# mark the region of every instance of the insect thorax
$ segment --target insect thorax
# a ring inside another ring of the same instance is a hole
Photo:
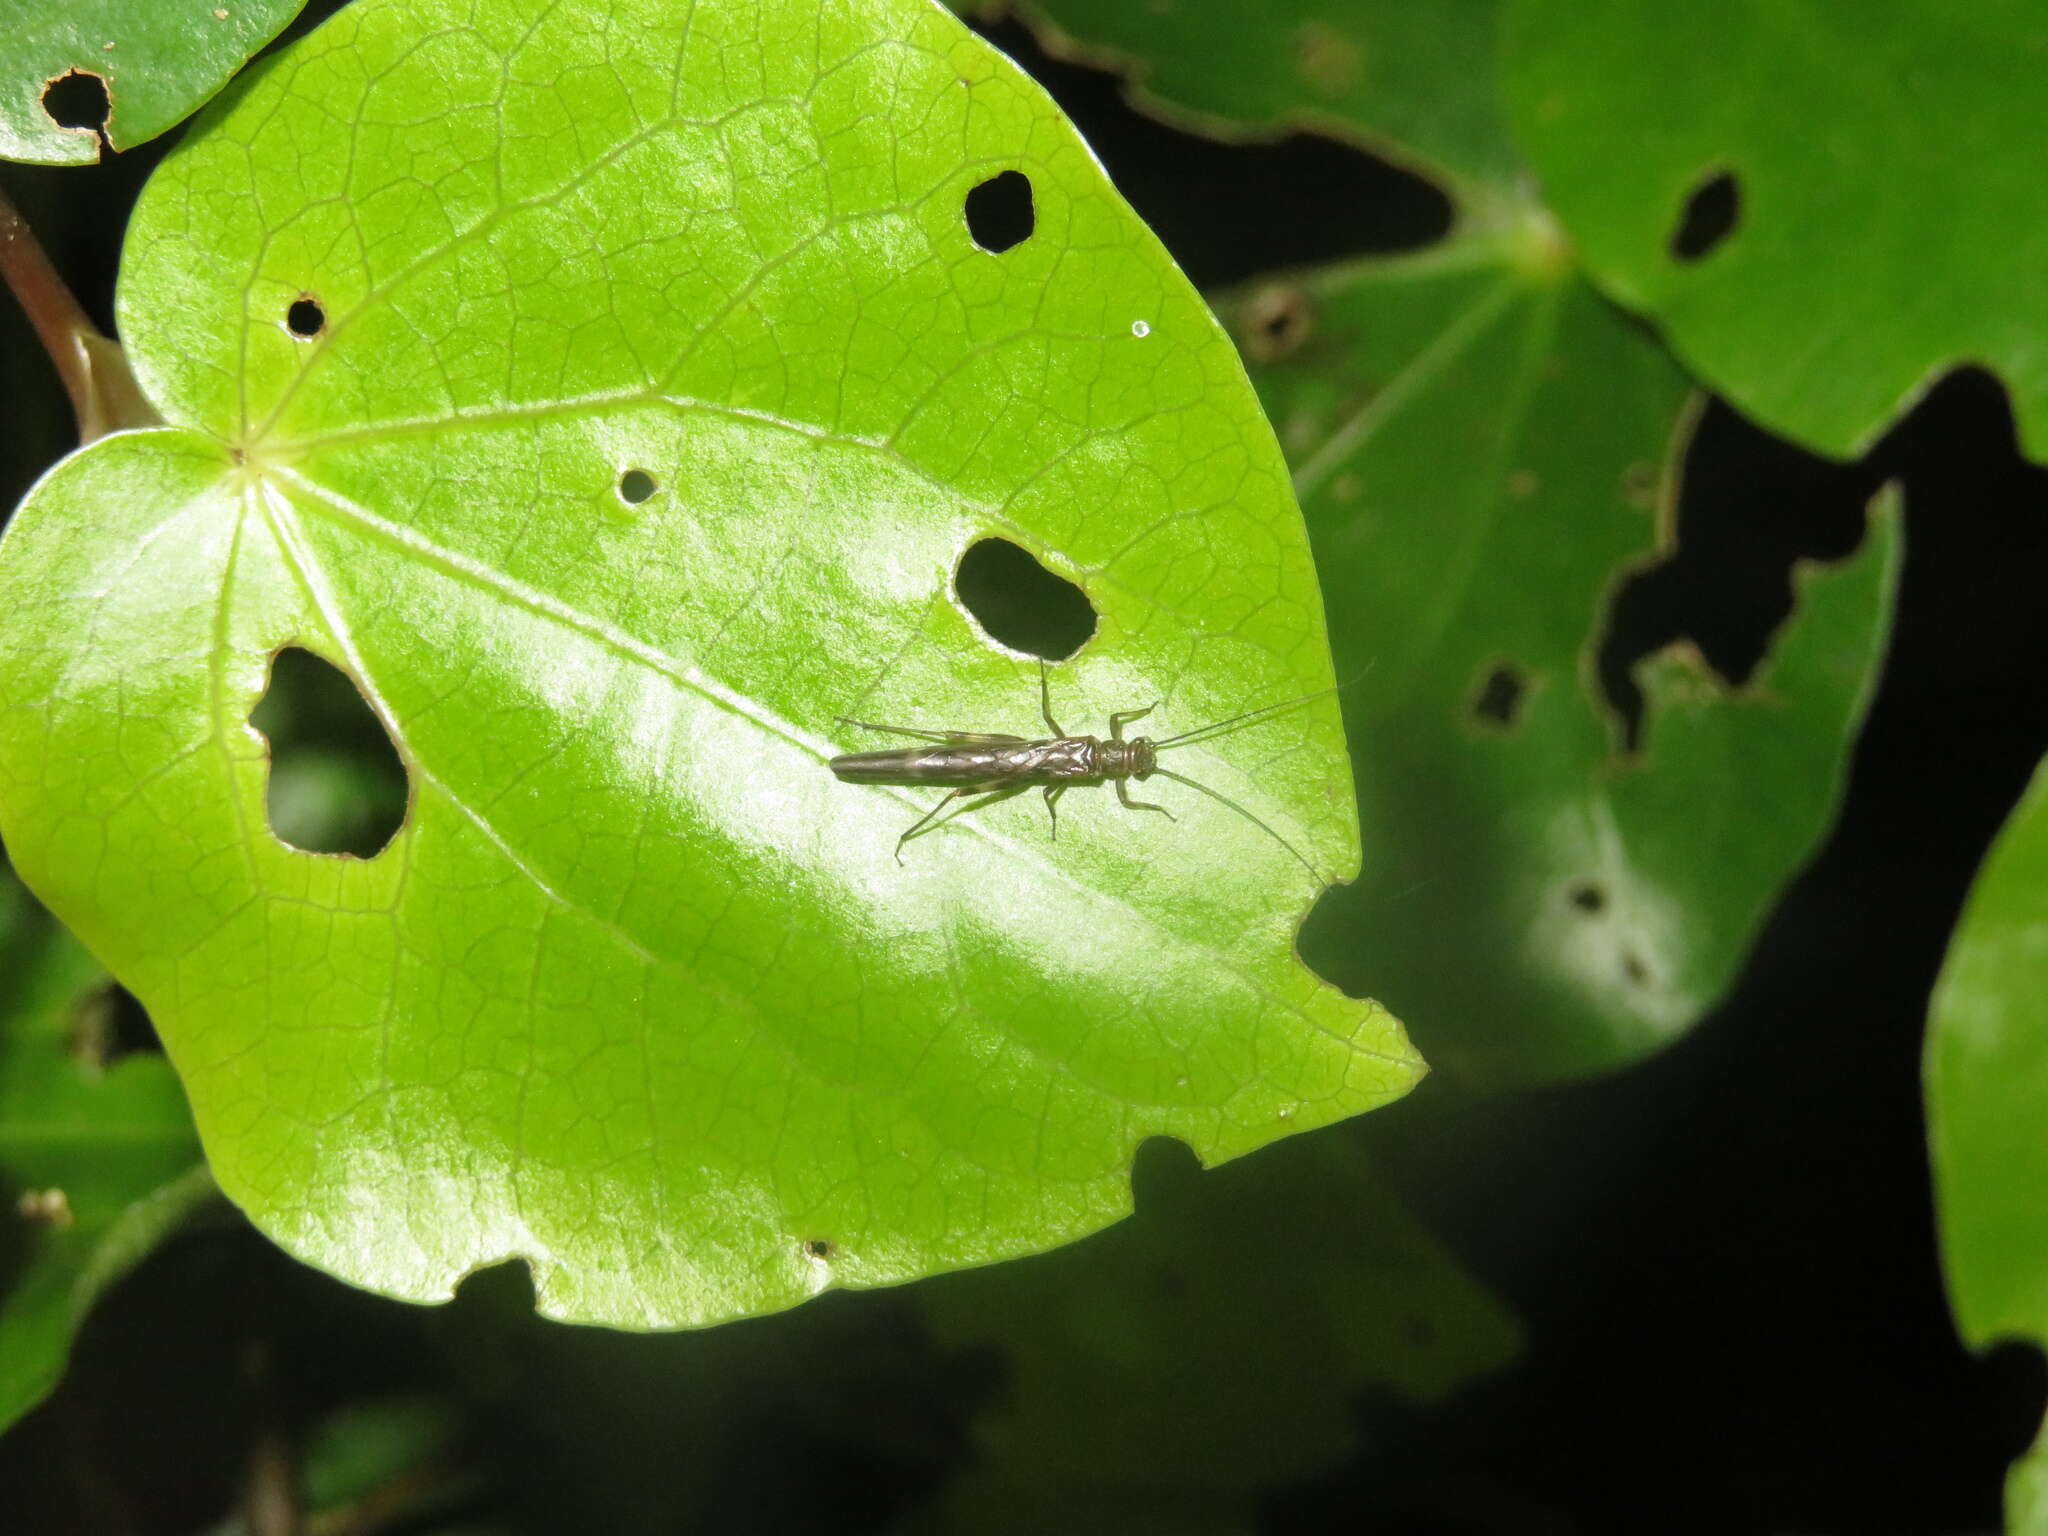
[[[1144,778],[1156,765],[1156,750],[1151,742],[1144,738],[1134,738],[1128,741],[1099,741],[1095,747],[1096,769],[1104,779]]]

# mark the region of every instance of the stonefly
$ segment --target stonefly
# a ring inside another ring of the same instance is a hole
[[[1258,708],[1161,740],[1123,736],[1124,727],[1150,714],[1157,705],[1110,715],[1108,739],[1068,733],[1050,714],[1049,672],[1040,662],[1042,715],[1052,737],[1035,740],[1010,734],[919,730],[839,718],[843,725],[920,740],[935,745],[839,755],[828,766],[841,781],[860,784],[951,786],[951,792],[899,837],[894,854],[900,864],[904,845],[931,827],[955,801],[980,795],[988,798],[962,809],[963,814],[1035,786],[1040,787],[1057,837],[1057,801],[1070,787],[1112,784],[1125,809],[1155,811],[1174,819],[1165,807],[1131,798],[1127,783],[1156,775],[1186,785],[1232,810],[1271,836],[1322,884],[1326,878],[1291,842],[1245,807],[1193,779],[1157,765],[1159,752],[1209,739],[1336,691],[1328,688]]]

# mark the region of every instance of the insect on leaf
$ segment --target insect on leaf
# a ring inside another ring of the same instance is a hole
[[[1179,793],[1176,822],[1069,795],[1056,844],[1027,800],[960,818],[892,857],[930,792],[838,783],[825,763],[865,741],[839,715],[932,729],[1036,734],[1036,666],[988,638],[953,589],[956,563],[978,540],[1006,539],[1086,592],[1097,629],[1051,686],[1070,723],[1155,703],[1160,736],[1332,683],[1317,586],[1283,463],[1225,336],[1056,110],[1010,64],[924,2],[361,0],[200,123],[143,196],[121,276],[122,336],[167,428],[105,438],[45,478],[0,544],[0,824],[27,879],[146,1002],[183,1077],[221,1187],[294,1254],[398,1297],[440,1299],[476,1267],[523,1256],[550,1315],[650,1327],[698,1324],[1055,1245],[1125,1213],[1131,1150],[1166,1133],[1213,1162],[1391,1099],[1420,1069],[1385,1011],[1322,984],[1291,951],[1312,890],[1287,852],[1219,803]],[[248,723],[276,652],[296,646],[346,672],[388,732],[409,778],[405,824],[367,860],[291,848],[266,825],[266,742]],[[1335,878],[1357,868],[1355,821],[1339,713],[1329,698],[1178,752],[1176,766],[1256,813]],[[1022,226],[978,239],[970,194],[1009,174],[1029,183]]]

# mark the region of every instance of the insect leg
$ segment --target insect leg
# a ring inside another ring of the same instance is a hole
[[[899,838],[895,852],[896,861],[901,864],[903,846],[913,838],[953,819],[942,814],[956,801],[976,796],[986,797],[974,804],[963,808],[959,814],[965,814],[995,801],[1021,793],[1028,785],[985,782],[956,788],[944,797]]]
[[[1043,786],[1044,801],[1052,822],[1052,839],[1057,841],[1057,821],[1056,802],[1069,786],[1065,784]]]
[[[1049,680],[1049,671],[1045,662],[1040,660],[1042,715],[1054,738],[1065,738],[1068,734],[1053,718],[1050,711]]]
[[[1114,781],[1120,803],[1127,809],[1142,809],[1156,811],[1167,816],[1171,819],[1176,819],[1171,812],[1164,807],[1153,803],[1135,801],[1129,795],[1126,780],[1118,779]]]
[[[1109,721],[1110,739],[1116,741],[1124,740],[1122,733],[1125,725],[1146,717],[1158,707],[1156,703],[1142,709],[1119,712],[1111,715]]]

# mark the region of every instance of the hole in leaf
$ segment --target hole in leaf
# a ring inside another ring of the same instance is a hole
[[[649,473],[636,467],[625,471],[618,481],[617,491],[621,500],[630,505],[638,505],[648,500],[658,489],[657,483]]]
[[[74,70],[49,83],[41,97],[44,112],[57,126],[73,129],[87,129],[103,133],[111,112],[110,96],[103,77],[90,72]]]
[[[319,306],[319,300],[309,293],[301,293],[285,313],[285,329],[305,343],[328,328],[328,311]]]
[[[1030,237],[1036,227],[1032,184],[1027,176],[1015,170],[1007,170],[971,189],[965,200],[964,213],[969,232],[977,247],[996,255],[1008,251]]]
[[[326,320],[324,309],[312,295],[302,295],[289,306],[286,315],[286,325],[289,332],[297,339],[310,340],[318,336],[325,328]]]
[[[1254,362],[1271,362],[1292,354],[1308,339],[1314,328],[1313,308],[1305,290],[1293,285],[1270,285],[1257,290],[1246,305],[1244,316],[1244,349]]]
[[[1217,288],[1281,270],[1317,265],[1358,255],[1416,249],[1446,237],[1455,209],[1440,187],[1351,143],[1307,131],[1232,142],[1174,126],[1132,104],[1125,75],[1048,52],[1013,6],[999,19],[976,18],[971,24],[1050,92],[1102,161],[1120,190],[1198,288]]]
[[[266,806],[271,830],[283,842],[302,851],[370,858],[381,852],[403,826],[409,801],[406,769],[383,726],[350,677],[320,657],[299,647],[287,647],[274,656],[268,688],[251,715],[251,724],[269,740],[271,761]]]
[[[1473,706],[1474,715],[1485,723],[1504,729],[1514,726],[1527,690],[1523,674],[1519,669],[1504,663],[1492,669],[1482,686]]]
[[[805,1255],[813,1260],[828,1261],[835,1257],[836,1250],[835,1245],[828,1240],[813,1239],[805,1241],[802,1245]]]
[[[1752,676],[1794,604],[1793,570],[1801,562],[1842,560],[1863,538],[1866,504],[1884,477],[1883,467],[1871,461],[1847,465],[1826,461],[1757,428],[1717,399],[1702,413],[1685,448],[1678,483],[1675,548],[1618,584],[1596,654],[1601,690],[1621,725],[1623,751],[1635,753],[1645,737],[1646,697],[1633,672],[1645,658],[1689,638],[1715,674],[1738,688]]]
[[[1706,256],[1733,232],[1740,214],[1740,188],[1734,173],[1723,171],[1710,176],[1689,197],[1671,238],[1670,249],[1674,259],[1681,262],[1695,262]]]
[[[1056,661],[1072,657],[1094,635],[1098,616],[1082,588],[1052,572],[1021,547],[1001,538],[987,538],[967,549],[955,573],[955,588],[958,599],[991,638],[1010,649]]]
[[[1575,908],[1588,914],[1597,914],[1604,910],[1607,904],[1607,897],[1604,888],[1596,882],[1586,881],[1573,886],[1569,893],[1569,900]]]

